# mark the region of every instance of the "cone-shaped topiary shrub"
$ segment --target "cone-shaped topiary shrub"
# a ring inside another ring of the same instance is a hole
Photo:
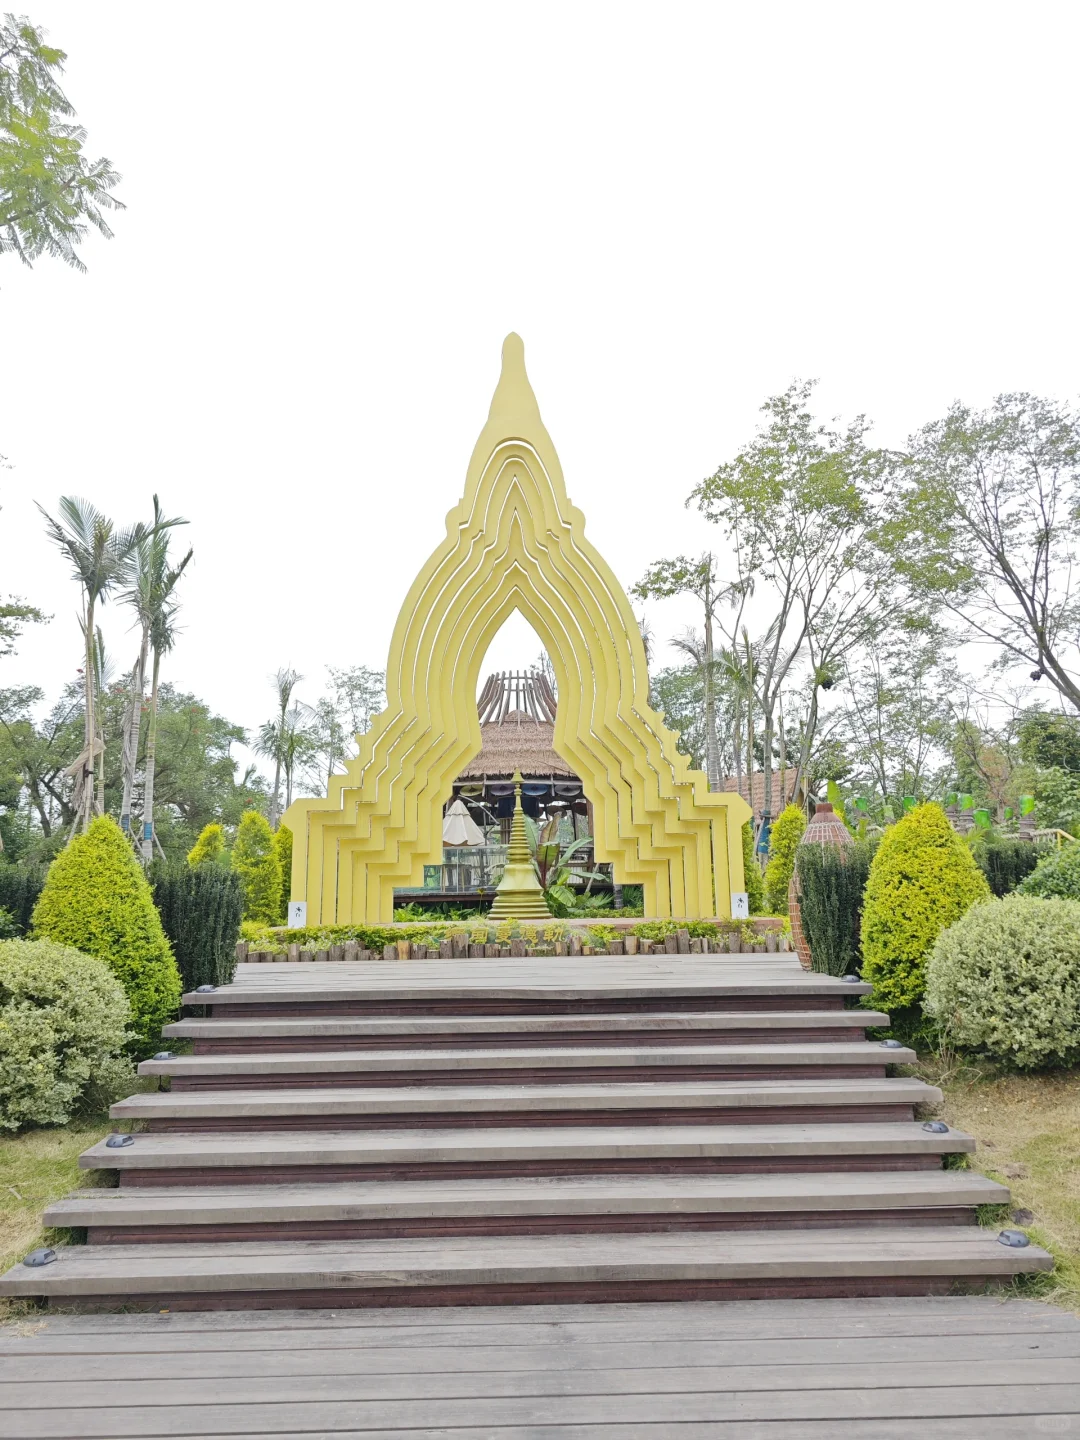
[[[0,943],[0,1128],[12,1130],[26,1124],[64,1124],[91,1091],[106,1104],[109,1094],[131,1077],[130,1063],[123,1055],[131,1009],[122,987],[106,963],[51,941],[15,939]]]
[[[293,837],[291,829],[280,824],[274,835],[274,848],[281,868],[282,880],[282,888],[279,923],[285,923],[287,919],[291,888]]]
[[[939,933],[965,913],[974,902],[990,897],[989,886],[967,847],[953,829],[940,806],[930,803],[918,806],[885,832],[872,862],[864,898],[861,928],[863,960],[862,977],[874,985],[873,1004],[886,1009],[905,1009],[917,1004],[923,996],[926,959]]]
[[[174,1016],[180,997],[180,977],[146,878],[127,839],[112,818],[98,817],[54,859],[33,914],[33,936],[68,945],[106,962],[121,983],[131,1005],[132,1051],[143,1056],[157,1048],[162,1026]]]
[[[796,850],[806,827],[806,818],[800,806],[791,804],[781,812],[771,830],[769,842],[769,858],[764,875],[764,903],[768,914],[788,914],[788,888],[795,868]]]
[[[228,858],[225,848],[224,828],[219,823],[208,823],[201,831],[193,847],[186,857],[187,864],[193,868],[206,864],[228,864]]]
[[[245,892],[240,876],[234,871],[209,861],[193,868],[186,864],[165,864],[158,862],[152,869],[150,876],[154,898],[180,970],[184,992],[191,991],[204,984],[223,985],[232,981],[236,965],[236,943],[239,938]]]
[[[267,820],[256,811],[247,811],[242,818],[232,853],[232,867],[241,877],[245,891],[244,919],[274,925],[278,923],[281,903],[282,887],[281,867],[274,846],[274,837]]]
[[[1039,861],[1036,868],[1016,887],[1020,894],[1041,897],[1080,900],[1080,843],[1072,843],[1051,851]]]
[[[1021,1068],[1074,1063],[1080,1056],[1080,902],[1060,899],[1040,899],[1015,894],[975,906],[937,937],[927,968],[925,1007],[953,1043],[982,1050]]]
[[[744,883],[748,898],[749,915],[758,915],[762,913],[764,904],[761,872],[754,853],[754,842],[753,823],[747,820],[742,827],[742,840],[744,871]]]

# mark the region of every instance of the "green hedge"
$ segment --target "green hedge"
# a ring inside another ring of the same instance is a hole
[[[174,1017],[181,993],[179,973],[145,876],[126,837],[112,818],[100,817],[92,822],[86,833],[75,837],[53,862],[33,914],[34,938],[48,938],[105,961],[122,984],[132,1008],[133,1051],[143,1056],[158,1048],[162,1026]]]
[[[0,942],[0,1128],[12,1130],[27,1124],[66,1124],[79,1104],[90,1096],[103,1100],[132,1077],[130,1063],[122,1056],[131,1010],[123,988],[106,963],[49,940],[16,940]]]
[[[159,863],[152,868],[151,877],[153,896],[178,965],[184,990],[191,991],[204,984],[223,985],[232,980],[236,964],[235,950],[240,931],[244,900],[243,884],[237,873],[212,863],[201,864],[196,869],[187,864],[163,865]]]
[[[999,898],[1014,891],[1037,866],[1042,852],[1029,840],[978,831],[972,843],[972,854],[986,878],[992,893]]]
[[[798,848],[796,863],[800,889],[799,908],[801,924],[811,951],[813,970],[830,975],[839,976],[858,971],[861,951],[860,932],[864,893],[876,844],[860,841],[842,852],[838,847],[809,844]]]
[[[44,885],[47,871],[42,867],[25,868],[0,862],[0,909],[6,910],[12,917],[21,935],[25,935],[30,927],[34,907]]]
[[[1024,1069],[1073,1063],[1080,1058],[1080,901],[1013,895],[976,905],[937,938],[927,969],[925,1008],[956,1045],[984,1050],[998,1059]]]
[[[1044,856],[1033,871],[1017,888],[1019,893],[1036,897],[1080,900],[1080,843],[1074,842],[1052,851]]]

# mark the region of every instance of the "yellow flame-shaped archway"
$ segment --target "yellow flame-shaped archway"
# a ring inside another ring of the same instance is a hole
[[[644,886],[645,915],[663,917],[729,916],[732,891],[743,890],[741,827],[751,811],[740,795],[709,793],[705,775],[692,769],[649,702],[645,652],[628,599],[609,567],[584,536],[584,516],[567,499],[562,471],[526,374],[522,341],[512,334],[504,342],[502,374],[468,469],[464,497],[447,518],[447,536],[424,566],[406,597],[395,627],[387,666],[387,708],[359,740],[360,754],[330,784],[327,798],[297,800],[283,817],[294,833],[292,897],[307,901],[307,924],[385,923],[393,919],[393,888],[422,884],[423,866],[442,860],[442,814],[456,776],[482,748],[476,698],[479,669],[492,638],[515,609],[535,628],[552,662],[559,694],[553,746],[580,778],[593,808],[596,859],[612,862],[617,882]]]

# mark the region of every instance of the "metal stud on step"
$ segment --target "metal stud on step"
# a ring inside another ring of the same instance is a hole
[[[152,1058],[156,1061],[166,1061],[175,1058],[175,1052],[164,1050],[166,1051],[156,1052]]]
[[[948,1133],[949,1127],[946,1123],[940,1120],[931,1120],[923,1123],[922,1128],[926,1131],[937,1134],[941,1134]]]
[[[887,1039],[880,1042],[879,1043],[882,1048],[897,1049],[904,1048],[903,1043],[895,1039]]]
[[[1029,1237],[1022,1231],[1014,1229],[1003,1229],[998,1236],[998,1242],[1011,1248],[1024,1248],[1030,1245]]]
[[[107,1148],[125,1148],[134,1144],[134,1136],[130,1134],[112,1134],[107,1139],[105,1143]]]
[[[841,983],[860,983],[861,977],[856,974],[845,974],[841,979]]]
[[[199,994],[214,993],[216,989],[215,985],[206,984],[196,987],[195,993]]]
[[[35,1268],[50,1264],[58,1258],[55,1250],[42,1248],[32,1251],[25,1256],[21,1262],[24,1266]]]

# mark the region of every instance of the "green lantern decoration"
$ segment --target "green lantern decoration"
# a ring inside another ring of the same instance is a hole
[[[991,828],[991,819],[989,809],[981,808],[974,811],[974,822],[977,827],[987,830]]]

